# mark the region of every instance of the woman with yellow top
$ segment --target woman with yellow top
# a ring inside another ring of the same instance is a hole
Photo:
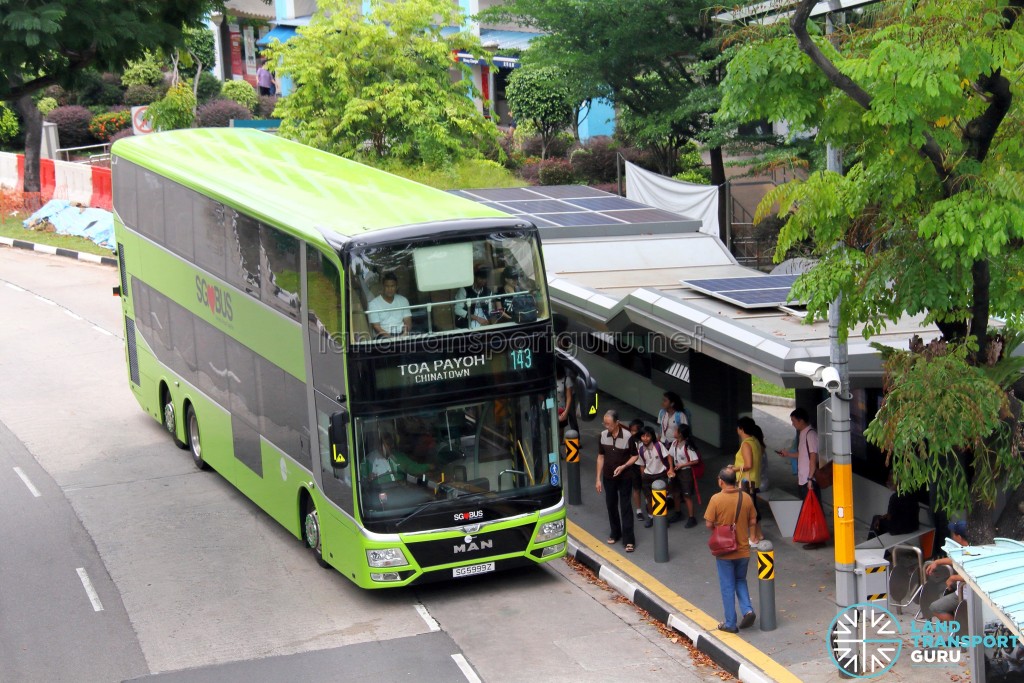
[[[756,502],[761,479],[761,467],[765,445],[763,441],[763,432],[750,416],[744,416],[737,419],[737,433],[741,441],[740,448],[736,454],[733,468],[736,473],[742,489],[751,495],[755,506],[757,522],[750,532],[750,545],[756,545],[763,537],[760,526],[761,514]]]

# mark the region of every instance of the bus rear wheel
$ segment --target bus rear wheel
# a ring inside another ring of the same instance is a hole
[[[187,443],[177,438],[177,418],[173,400],[171,393],[165,386],[162,391],[161,406],[162,404],[162,422],[164,427],[172,437],[174,444],[180,448],[184,449],[188,447]]]
[[[186,408],[186,436],[193,462],[198,469],[205,470],[209,468],[202,455],[201,438],[197,416],[192,405],[188,404]]]
[[[330,566],[323,557],[322,552],[321,534],[319,522],[318,513],[314,504],[311,500],[306,500],[303,530],[303,535],[305,543],[312,551],[317,562],[320,566],[325,568]]]

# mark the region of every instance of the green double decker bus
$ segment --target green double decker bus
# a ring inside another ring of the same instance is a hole
[[[112,148],[115,225],[130,388],[145,411],[158,420],[201,469],[211,467],[306,544],[321,564],[334,567],[361,587],[374,588],[461,577],[549,561],[565,555],[567,541],[558,444],[554,337],[537,228],[506,213],[266,133],[242,129],[194,129],[123,139]]]

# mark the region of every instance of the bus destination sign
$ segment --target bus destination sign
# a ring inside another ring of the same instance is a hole
[[[457,356],[445,356],[400,363],[386,367],[378,366],[375,374],[377,389],[391,389],[421,386],[427,387],[438,383],[469,380],[473,378],[486,376],[496,379],[519,372],[532,370],[533,366],[533,355],[530,348],[499,352],[486,351]]]

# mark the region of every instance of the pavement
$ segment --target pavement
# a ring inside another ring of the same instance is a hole
[[[669,562],[655,562],[653,531],[634,519],[637,550],[627,555],[621,543],[607,546],[609,524],[603,496],[594,489],[597,442],[602,426],[598,419],[580,424],[581,480],[581,504],[568,506],[571,556],[589,568],[628,599],[686,637],[729,673],[743,681],[835,681],[841,679],[827,647],[826,636],[838,610],[835,601],[834,547],[831,542],[822,549],[808,550],[781,534],[767,503],[761,502],[763,534],[774,546],[775,576],[776,630],[761,631],[759,583],[767,590],[769,582],[758,580],[756,554],[752,553],[747,582],[758,619],[754,626],[733,635],[715,629],[724,618],[715,563],[706,545],[708,534],[703,522],[703,505],[695,509],[700,525],[686,530],[681,521],[668,528]],[[775,449],[789,449],[794,433],[789,420],[790,407],[755,405],[753,417],[764,431],[768,450],[768,469],[771,486],[795,497],[799,492],[788,461],[773,454]],[[947,664],[940,670],[914,665],[906,655],[882,676],[887,681],[967,681],[967,671],[964,664]],[[707,474],[699,481],[703,503],[718,490],[715,475],[721,467],[733,461],[734,453],[726,454],[701,443]],[[639,416],[651,425],[655,418],[606,394],[601,395],[601,412],[615,408],[624,422]],[[904,634],[909,633],[916,608],[911,607],[900,618]],[[866,538],[867,524],[857,521],[856,538]],[[831,510],[826,507],[826,518],[832,527]],[[910,638],[904,636],[905,650],[910,647]]]

